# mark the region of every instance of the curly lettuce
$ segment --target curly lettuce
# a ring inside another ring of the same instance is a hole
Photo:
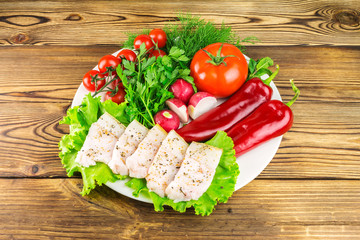
[[[134,190],[133,195],[137,197],[141,192],[149,195],[153,202],[155,211],[164,211],[164,205],[167,205],[180,212],[185,212],[187,208],[194,207],[195,213],[198,215],[206,216],[211,214],[218,202],[219,203],[226,203],[233,193],[235,189],[235,185],[239,174],[240,173],[238,165],[236,162],[235,152],[233,148],[234,144],[231,138],[223,131],[219,131],[212,139],[206,142],[207,144],[224,149],[218,166],[216,170],[214,178],[210,186],[204,194],[197,200],[185,201],[176,203],[172,200],[166,197],[161,197],[153,192],[149,192],[149,190],[146,186],[146,179],[138,179],[134,178],[127,182],[126,185]]]
[[[68,176],[71,177],[76,172],[80,172],[83,180],[83,188],[81,194],[84,195],[89,194],[92,189],[107,182],[114,182],[118,180],[127,178],[124,176],[114,174],[106,164],[98,162],[94,166],[84,167],[75,162],[76,156],[80,150],[85,140],[91,124],[97,121],[100,116],[106,111],[122,123],[127,125],[128,124],[125,112],[126,102],[118,105],[110,100],[103,102],[100,101],[100,97],[94,98],[89,94],[83,98],[81,106],[76,106],[68,110],[66,116],[60,122],[60,124],[68,124],[70,127],[70,132],[62,137],[59,143],[59,147],[60,151],[59,156]]]
[[[98,162],[94,166],[84,167],[75,162],[76,156],[80,150],[85,140],[91,124],[97,121],[102,114],[106,111],[126,126],[128,122],[125,112],[126,102],[119,105],[109,100],[101,103],[100,98],[94,98],[89,94],[84,97],[81,105],[69,109],[60,124],[67,124],[71,127],[69,134],[63,136],[59,144],[61,162],[66,170],[68,176],[71,177],[76,172],[80,172],[83,180],[83,188],[81,194],[84,195],[89,194],[92,189],[107,182],[113,182],[127,178],[127,176],[123,176],[113,173],[109,167],[104,163]],[[180,212],[185,212],[187,208],[194,207],[196,214],[204,216],[212,213],[217,203],[226,203],[233,193],[239,172],[239,168],[235,157],[234,144],[232,140],[225,132],[220,131],[211,139],[205,143],[223,149],[223,153],[211,184],[207,190],[198,200],[194,200],[175,203],[166,197],[162,198],[155,193],[148,190],[145,179],[132,178],[125,184],[129,187],[133,189],[133,195],[138,196],[141,192],[149,195],[153,202],[155,211],[163,211],[165,204]]]

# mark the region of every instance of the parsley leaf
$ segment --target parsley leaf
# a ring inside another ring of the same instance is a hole
[[[193,79],[190,75],[190,71],[187,67],[190,60],[185,54],[185,51],[177,47],[172,47],[169,52],[169,55],[156,58],[154,57],[148,58],[146,49],[144,44],[141,44],[136,63],[125,60],[123,60],[124,69],[119,65],[116,70],[124,86],[126,93],[125,99],[127,103],[125,111],[128,116],[128,121],[130,122],[135,119],[147,127],[150,128],[156,124],[153,117],[157,112],[165,107],[165,101],[168,99],[173,97],[173,95],[168,89],[178,78],[182,78],[192,84],[195,90],[196,90]]]
[[[250,59],[248,65],[248,75],[247,80],[251,79],[255,77],[261,78],[263,75],[267,74],[269,77],[265,80],[264,81],[265,84],[269,85],[271,81],[275,78],[279,71],[279,67],[280,66],[276,65],[276,70],[273,72],[268,68],[274,65],[274,64],[273,60],[269,57],[265,57],[260,59],[259,58],[256,62],[254,59]]]

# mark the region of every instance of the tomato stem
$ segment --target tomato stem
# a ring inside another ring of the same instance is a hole
[[[100,78],[99,79],[98,74],[93,75],[89,74],[89,75],[91,78],[91,82],[94,83],[95,87],[95,92],[97,90],[98,86],[97,81],[106,79],[104,78]]]
[[[237,57],[234,55],[227,55],[223,57],[221,57],[221,52],[223,45],[223,43],[219,48],[217,52],[216,56],[215,56],[206,50],[204,49],[202,49],[210,58],[211,59],[205,62],[210,63],[216,66],[219,66],[220,64],[224,64],[224,66],[227,66],[227,64],[224,60],[229,57]]]
[[[107,75],[112,77],[112,79],[111,80],[106,82],[103,87],[98,90],[97,91],[97,87],[96,86],[95,91],[93,95],[91,96],[94,97],[100,93],[103,92],[104,89],[110,84],[117,79],[116,76],[117,75]],[[114,71],[113,67],[109,67],[105,73],[112,74],[113,70]]]

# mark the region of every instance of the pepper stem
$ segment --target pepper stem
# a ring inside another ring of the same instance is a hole
[[[271,82],[275,77],[278,73],[279,71],[279,65],[276,65],[276,69],[268,78],[263,81],[263,83],[269,86]]]
[[[295,94],[293,98],[287,103],[285,104],[290,107],[297,99],[298,98],[300,94],[300,90],[296,87],[293,81],[293,79],[291,79],[290,82],[293,90]]]
[[[234,55],[229,55],[222,57],[221,56],[221,52],[223,45],[223,43],[218,50],[216,56],[215,56],[206,50],[205,49],[201,49],[210,57],[211,60],[208,60],[207,63],[210,63],[216,66],[220,66],[218,65],[223,64],[226,66],[227,66],[227,64],[224,60],[225,58],[230,57],[237,57]]]

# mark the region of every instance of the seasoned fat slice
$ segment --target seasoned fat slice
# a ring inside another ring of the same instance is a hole
[[[146,135],[148,131],[148,129],[136,120],[133,120],[128,126],[125,131],[121,136],[116,143],[115,148],[113,152],[112,158],[108,165],[112,170],[115,174],[128,175],[128,169],[126,165],[126,159],[135,152],[136,148]]]
[[[149,131],[145,137],[141,142],[136,150],[131,156],[126,159],[126,165],[129,170],[129,176],[137,178],[145,178],[147,174],[149,168],[153,160],[163,141],[167,135],[167,133],[160,125],[156,124],[153,128],[149,130]]]
[[[184,158],[186,150],[188,147],[188,145],[184,139],[173,130],[172,129],[164,140],[155,157],[148,171],[148,175],[146,176],[147,184],[148,189],[158,194],[159,196],[164,197],[165,193],[165,190],[168,185],[174,178]]]
[[[117,140],[122,134],[125,130],[125,126],[118,122],[116,119],[106,112],[98,119],[98,121],[92,124],[90,128],[87,136],[83,145],[81,149],[78,153],[75,161],[85,167],[96,164],[96,162],[102,162],[106,164],[110,161],[112,156],[113,150]]]
[[[181,166],[174,179],[168,186],[165,191],[167,196],[175,202],[184,201],[194,200],[198,200],[209,187],[212,181],[215,174],[215,171],[219,163],[222,153],[222,149],[217,148],[203,143],[192,142],[188,148],[186,152],[185,158]]]

